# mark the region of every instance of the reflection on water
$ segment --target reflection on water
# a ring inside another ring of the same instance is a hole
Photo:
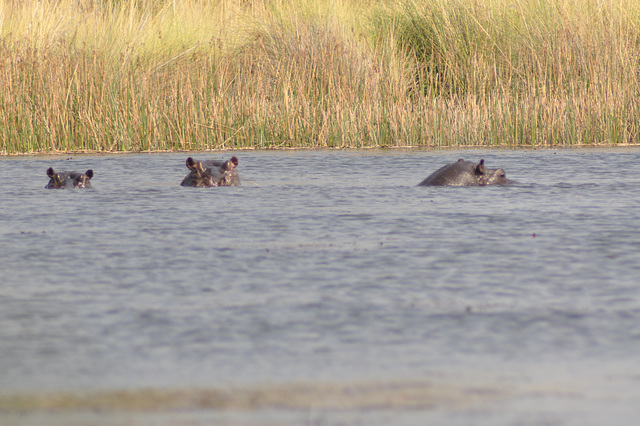
[[[301,405],[341,400],[356,410],[410,408],[397,402],[421,385],[420,410],[407,417],[408,424],[427,419],[467,425],[471,418],[489,424],[520,424],[533,410],[560,424],[578,419],[589,421],[618,412],[620,420],[637,418],[639,397],[640,307],[637,282],[640,270],[639,150],[406,152],[238,152],[242,188],[186,188],[178,186],[187,173],[184,154],[155,154],[1,159],[0,252],[0,390],[5,392],[0,408],[19,403],[10,395],[27,395],[27,406],[36,410],[44,400],[71,398],[78,391],[90,399],[131,389],[155,389],[170,406],[186,394],[196,402],[206,392],[246,389],[235,396],[269,394],[277,401],[264,409],[285,409],[300,385],[310,390]],[[437,168],[460,157],[504,168],[517,185],[479,188],[416,187],[417,183]],[[94,170],[93,190],[45,191],[47,167],[63,170]],[[371,424],[371,417],[351,412],[340,419],[348,424]],[[281,412],[273,414],[274,424],[300,421]],[[223,159],[229,154],[199,153],[195,159]],[[462,404],[445,399],[454,393]],[[436,382],[442,392],[429,393]],[[350,385],[366,390],[349,393]],[[189,409],[211,408],[193,403]],[[479,398],[470,389],[484,389]]]

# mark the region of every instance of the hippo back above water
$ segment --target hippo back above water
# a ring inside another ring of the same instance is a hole
[[[506,178],[506,174],[504,170],[500,168],[494,169],[489,169],[484,166],[484,161],[482,158],[478,164],[460,159],[456,162],[442,167],[430,175],[419,184],[419,186],[431,185],[432,186],[480,186],[500,184],[510,184],[514,182]]]
[[[197,161],[190,157],[186,159],[186,165],[190,172],[184,179],[181,184],[182,186],[201,187],[232,186],[240,186],[240,180],[236,168],[239,162],[237,157],[233,156],[230,160],[224,161],[215,160]]]
[[[49,183],[44,187],[47,189],[83,188],[92,188],[90,180],[93,176],[93,172],[91,168],[84,173],[72,172],[67,171],[57,172],[51,167],[47,169],[47,175],[50,179]]]

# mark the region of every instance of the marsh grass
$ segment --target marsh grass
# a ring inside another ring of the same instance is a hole
[[[640,113],[638,105],[640,65],[640,3],[630,0],[607,2],[592,0],[493,0],[479,3],[447,0],[373,2],[365,0],[266,0],[262,1],[198,0],[0,0],[0,152],[4,154],[43,152],[193,150],[253,148],[463,146],[561,146],[638,144]]]

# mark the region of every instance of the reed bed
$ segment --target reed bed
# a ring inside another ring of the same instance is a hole
[[[640,127],[640,3],[634,0],[491,0],[471,2],[456,0],[329,0],[0,0],[0,154],[235,149],[494,146],[503,147],[610,145],[637,144]]]

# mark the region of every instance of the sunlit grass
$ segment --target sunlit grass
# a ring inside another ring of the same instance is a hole
[[[630,0],[609,2],[592,0],[540,0],[464,2],[457,0],[399,1],[321,0],[0,0],[0,152],[6,154],[42,152],[184,150],[307,147],[483,146],[564,146],[638,143],[640,112],[638,105],[640,66],[640,3]]]

